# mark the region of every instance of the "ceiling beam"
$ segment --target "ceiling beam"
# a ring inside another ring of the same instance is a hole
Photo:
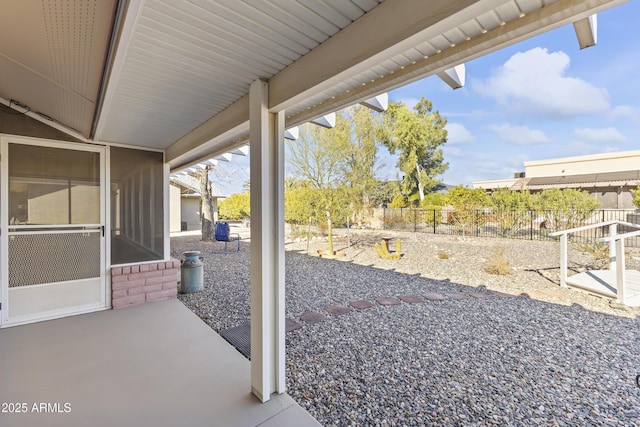
[[[108,114],[111,112],[111,108],[114,98],[117,85],[112,83],[119,80],[124,66],[131,41],[142,12],[145,0],[129,0],[126,2],[123,1],[118,7],[118,22],[114,23],[114,31],[119,34],[111,34],[112,39],[110,43],[114,43],[116,47],[109,46],[108,59],[110,63],[105,64],[105,69],[99,95],[101,103],[95,110],[94,117],[91,128],[92,136],[95,140],[101,140],[106,124]],[[125,7],[126,13],[122,12],[121,7]]]
[[[443,81],[453,89],[458,89],[464,87],[466,78],[466,69],[464,63],[451,68],[437,74]]]
[[[387,110],[388,106],[388,93],[385,92],[374,97],[364,100],[360,104],[377,112],[382,112]]]
[[[166,153],[166,160],[173,168],[195,162],[204,157],[219,155],[246,143],[246,136],[248,136],[249,126],[248,120],[249,96],[245,95],[233,104],[192,131],[167,148]],[[245,138],[240,140],[237,138]]]
[[[586,18],[584,18],[573,23],[574,29],[579,43],[580,49],[582,49],[596,45],[597,41],[597,13]]]

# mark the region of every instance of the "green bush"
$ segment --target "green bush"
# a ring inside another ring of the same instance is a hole
[[[219,219],[230,220],[242,220],[250,217],[250,194],[247,192],[232,195],[222,200],[218,204]]]
[[[432,226],[434,225],[438,225],[442,223],[442,207],[434,205],[427,205],[423,207],[425,210],[423,215],[424,223],[428,224]]]
[[[403,208],[408,207],[408,202],[406,198],[404,196],[400,195],[396,195],[391,202],[388,207],[391,208]]]

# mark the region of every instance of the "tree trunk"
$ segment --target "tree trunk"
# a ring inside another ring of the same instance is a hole
[[[424,186],[422,182],[421,181],[421,171],[420,167],[418,163],[416,163],[416,167],[418,184],[419,196],[421,206],[424,199]]]
[[[334,255],[333,246],[332,234],[332,230],[331,215],[329,210],[327,206],[327,210],[326,212],[327,216],[328,234],[329,256]]]
[[[201,229],[202,241],[214,241],[215,221],[216,211],[212,193],[212,184],[208,177],[210,168],[208,167],[202,171],[198,171],[197,175],[200,183],[201,207]]]

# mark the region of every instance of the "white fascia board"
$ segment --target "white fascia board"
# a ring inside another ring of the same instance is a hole
[[[299,127],[296,126],[285,130],[284,137],[285,139],[292,140],[297,140],[299,136]]]
[[[455,66],[437,74],[439,77],[453,89],[459,89],[465,85],[466,71],[465,64],[464,63]]]
[[[337,113],[333,112],[317,118],[310,120],[311,123],[327,128],[331,128],[335,127],[336,121],[336,114]]]
[[[377,112],[383,112],[387,110],[388,106],[388,93],[385,92],[374,97],[365,100],[359,103]]]
[[[573,23],[574,29],[579,43],[580,49],[582,49],[596,45],[597,41],[597,14],[594,14],[586,18],[581,19]]]

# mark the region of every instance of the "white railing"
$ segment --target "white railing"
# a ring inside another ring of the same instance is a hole
[[[604,227],[608,227],[608,237],[598,238],[597,241],[609,243],[609,270],[615,271],[616,275],[616,295],[618,303],[624,303],[625,291],[624,293],[625,275],[625,250],[624,239],[629,237],[640,236],[640,229],[640,225],[617,220],[613,220],[604,222],[555,232],[548,234],[551,236],[560,236],[560,287],[567,287],[568,271],[568,236],[573,233],[590,229]],[[618,224],[639,230],[622,234],[617,233]]]

